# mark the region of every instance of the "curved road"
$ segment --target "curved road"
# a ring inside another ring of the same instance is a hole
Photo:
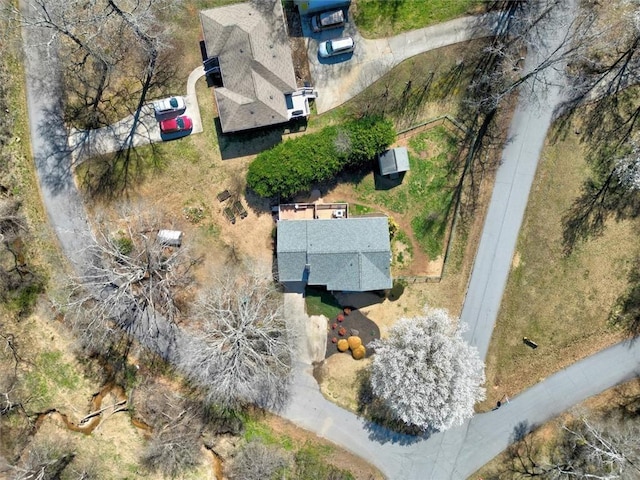
[[[36,167],[43,202],[51,223],[65,254],[76,266],[85,265],[88,259],[83,256],[86,247],[85,240],[89,234],[89,227],[85,210],[73,180],[71,165],[71,153],[62,115],[61,92],[61,83],[57,66],[55,42],[51,42],[51,32],[43,28],[33,27],[23,27],[22,32],[25,57],[26,83],[26,92],[32,151]],[[29,18],[29,2],[20,1],[24,17]]]
[[[292,421],[327,438],[372,462],[391,479],[428,479],[465,478],[505,448],[516,432],[526,431],[590,396],[635,376],[640,365],[640,343],[617,345],[575,364],[531,388],[498,410],[476,416],[462,426],[418,440],[394,434],[378,427],[367,425],[363,420],[327,401],[323,398],[307,364],[296,365],[291,403],[283,414]],[[505,148],[503,164],[500,169],[461,317],[471,325],[467,338],[485,355],[507,276],[512,255],[538,158],[560,90],[554,85],[540,106],[520,101],[512,125],[511,135],[516,139]],[[55,53],[47,48],[48,34],[46,30],[25,27],[23,33],[27,79],[27,97],[32,146],[45,207],[65,254],[78,265],[84,261],[82,241],[89,229],[84,209],[71,175],[71,156],[61,118],[61,105],[56,101],[60,87],[56,71]],[[549,83],[558,84],[563,76],[551,69]],[[536,56],[544,52],[533,52],[527,58],[525,68],[535,64]],[[566,30],[566,23],[554,31],[559,34]]]
[[[497,410],[475,416],[463,425],[419,440],[392,433],[382,428],[369,425],[362,419],[330,402],[323,397],[308,365],[297,365],[291,403],[283,415],[296,424],[326,438],[360,456],[376,466],[390,479],[422,480],[463,479],[468,477],[507,447],[517,435],[527,432],[587,398],[618,384],[636,377],[640,371],[640,342],[619,344],[585,359],[550,377],[514,398]]]
[[[466,478],[506,448],[515,436],[526,432],[591,396],[636,376],[640,370],[640,345],[623,343],[615,346],[577,363],[536,385],[496,411],[475,416],[462,426],[417,441],[377,428],[372,428],[356,416],[341,409],[323,398],[308,365],[297,365],[293,400],[283,415],[294,422],[327,438],[372,462],[391,479],[457,479]],[[537,165],[555,109],[561,100],[561,90],[564,80],[561,49],[556,49],[570,29],[576,8],[574,0],[567,0],[548,27],[547,42],[537,50],[531,50],[525,59],[524,72],[531,71],[544,60],[555,65],[536,76],[521,90],[530,89],[519,100],[512,121],[508,142],[504,149],[484,227],[461,316],[470,327],[464,335],[467,340],[478,348],[481,358],[485,358],[511,264],[512,258]]]

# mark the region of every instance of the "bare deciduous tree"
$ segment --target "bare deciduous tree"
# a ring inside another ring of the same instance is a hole
[[[204,293],[194,309],[194,314],[200,322],[198,328],[190,331],[195,340],[186,346],[180,360],[182,369],[196,383],[206,389],[209,399],[214,403],[232,408],[252,404],[264,407],[276,408],[282,405],[287,396],[291,363],[291,349],[290,337],[282,312],[282,298],[267,274],[263,275],[254,270],[246,271],[238,269],[224,272],[224,277],[218,277],[216,284]]]
[[[150,211],[143,213],[136,209],[124,212],[122,222],[118,225],[106,222],[87,238],[89,255],[96,260],[89,266],[83,264],[84,274],[72,280],[72,295],[67,306],[73,314],[74,324],[88,348],[104,352],[123,331],[132,336],[161,355],[166,356],[168,347],[175,332],[175,324],[181,309],[181,303],[188,300],[189,286],[192,281],[192,268],[197,262],[190,258],[186,247],[175,248],[166,246],[156,238],[159,218]]]
[[[253,440],[243,445],[233,459],[232,465],[228,473],[230,480],[260,480],[273,478],[276,473],[290,464],[291,460],[288,456],[285,451],[275,446],[268,446],[257,440]]]
[[[506,475],[510,478],[528,478],[537,477],[547,480],[567,480],[579,478],[586,478],[598,480],[606,480],[636,478],[640,475],[640,447],[637,441],[640,425],[635,417],[621,416],[616,412],[612,414],[598,419],[581,416],[565,423],[558,429],[556,438],[551,441],[547,439],[544,446],[530,435],[524,436],[511,445],[507,451],[509,459]]]
[[[170,388],[154,378],[144,378],[142,382],[135,390],[131,399],[135,407],[136,415],[152,428],[152,438],[146,446],[141,459],[142,463],[152,471],[158,471],[169,477],[174,478],[186,471],[200,464],[202,458],[201,453],[201,438],[207,419],[207,415],[202,403],[190,400],[178,392]]]
[[[631,153],[616,160],[615,173],[618,177],[619,182],[630,190],[635,191],[640,190],[640,146],[632,142],[631,149]]]
[[[94,181],[89,184],[89,193],[113,196],[125,191],[141,172],[140,165],[145,159],[134,147],[135,138],[149,134],[148,122],[143,121],[146,115],[143,109],[150,96],[160,95],[174,76],[175,64],[170,57],[170,28],[161,23],[161,17],[167,11],[181,5],[175,0],[148,0],[132,2],[128,0],[27,0],[21,10],[15,2],[3,1],[3,13],[22,25],[49,31],[45,45],[34,45],[46,50],[60,72],[61,86],[57,82],[43,81],[42,88],[49,90],[46,94],[60,97],[61,108],[57,103],[38,127],[60,134],[60,117],[69,125],[83,130],[75,133],[73,145],[81,159],[96,155],[90,130],[111,125],[127,117],[131,120],[124,131],[111,130],[116,154],[101,162],[93,170]],[[62,89],[54,93],[50,92],[52,87]],[[58,141],[66,146],[65,138]]]
[[[40,441],[31,445],[23,465],[17,465],[12,468],[14,480],[55,480],[59,479],[73,461],[75,457],[75,453],[71,451],[67,445],[56,443],[49,441]],[[83,478],[81,475],[75,478]]]
[[[158,66],[159,54],[168,47],[169,30],[159,26],[158,14],[177,5],[174,0],[151,1],[105,0],[94,1],[78,0],[30,0],[26,3],[24,13],[7,1],[5,10],[24,25],[45,28],[53,33],[48,45],[52,56],[59,49],[58,58],[67,75],[64,76],[69,112],[76,112],[69,120],[81,120],[89,128],[94,128],[112,123],[125,113],[138,112],[144,103]]]
[[[430,429],[445,430],[454,425],[459,425],[473,415],[475,403],[484,399],[484,364],[479,358],[477,350],[466,343],[462,337],[460,329],[443,309],[425,309],[425,316],[401,319],[390,329],[388,339],[372,341],[371,347],[375,350],[370,379],[374,395],[382,399],[396,417],[405,423],[426,430]]]
[[[200,444],[200,432],[191,428],[190,422],[176,418],[155,434],[145,449],[141,459],[143,464],[153,471],[159,471],[171,478],[175,478],[180,474],[199,465],[201,461]]]

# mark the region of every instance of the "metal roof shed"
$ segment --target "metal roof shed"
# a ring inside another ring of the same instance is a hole
[[[397,147],[386,151],[379,155],[379,166],[381,175],[386,176],[392,176],[402,172],[405,172],[410,170],[409,158],[407,149],[404,147]]]
[[[161,244],[167,246],[173,246],[177,247],[181,246],[182,240],[182,235],[183,235],[181,231],[169,230],[159,230],[157,236],[157,241]]]

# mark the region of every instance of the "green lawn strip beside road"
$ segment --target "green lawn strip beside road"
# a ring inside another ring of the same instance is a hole
[[[357,0],[355,10],[355,23],[362,35],[367,38],[378,38],[395,35],[406,31],[416,29],[443,22],[462,16],[478,12],[483,2],[476,0],[427,0],[423,1],[415,0]]]

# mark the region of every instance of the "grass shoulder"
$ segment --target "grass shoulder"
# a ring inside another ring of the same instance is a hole
[[[638,252],[636,237],[637,224],[630,220],[609,223],[603,234],[584,243],[567,257],[562,246],[563,218],[570,205],[580,193],[582,183],[589,173],[585,158],[583,147],[575,136],[568,136],[557,143],[545,146],[532,189],[515,253],[501,308],[488,352],[487,369],[487,400],[484,407],[489,408],[505,394],[512,396],[568,365],[622,339],[622,331],[613,327],[609,320],[610,313],[617,299],[627,288],[627,274]],[[540,346],[533,350],[523,343],[523,337],[528,337]]]
[[[447,21],[462,16],[477,13],[482,9],[482,2],[478,0],[431,0],[427,1],[407,0],[390,0],[386,1],[374,0],[356,0],[354,10],[355,22],[361,34],[366,38],[378,38],[392,36],[407,31],[425,27]]]

